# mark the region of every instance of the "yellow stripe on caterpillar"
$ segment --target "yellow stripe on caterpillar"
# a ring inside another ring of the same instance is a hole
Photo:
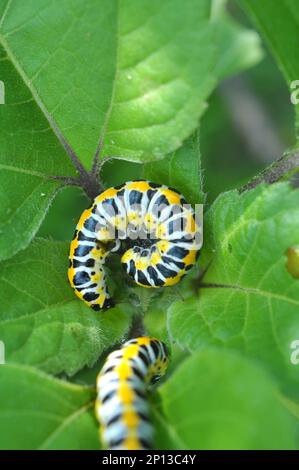
[[[100,425],[100,430],[102,441],[105,447],[111,450],[129,450],[150,449],[153,444],[153,430],[150,420],[149,406],[147,396],[149,386],[165,374],[168,366],[168,353],[165,345],[157,339],[148,337],[140,337],[126,342],[120,349],[113,352],[108,356],[97,378],[97,397],[95,405],[95,413]]]

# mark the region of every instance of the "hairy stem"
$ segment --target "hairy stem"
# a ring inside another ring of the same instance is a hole
[[[269,184],[272,184],[280,180],[290,178],[294,174],[299,171],[299,151],[297,150],[288,153],[280,158],[271,165],[264,170],[245,185],[239,189],[239,193],[250,190],[262,183],[265,182]]]
[[[49,177],[52,179],[59,179],[63,181],[68,185],[81,186],[89,198],[92,200],[99,194],[103,191],[103,187],[97,178],[98,174],[97,167],[97,164],[95,170],[93,165],[91,172],[87,171],[74,151],[68,143],[55,123],[54,121],[52,125],[57,136],[78,173],[78,178],[66,177]],[[101,140],[95,153],[96,154],[94,160],[97,162],[99,158],[99,154],[101,149]]]
[[[80,160],[66,140],[58,127],[54,121],[52,121],[52,126],[56,135],[66,152],[79,174],[87,173],[87,172],[82,164]]]
[[[94,156],[93,161],[91,172],[92,175],[98,176],[102,165],[99,158],[103,147],[103,140],[101,137],[97,146],[96,151]]]
[[[65,183],[66,186],[81,186],[81,182],[80,182],[79,178],[66,176],[54,175],[49,175],[48,174],[47,179],[60,181]]]
[[[102,192],[104,191],[104,189],[101,184],[98,180],[96,176],[96,175],[87,172],[86,174],[80,174],[79,178],[80,182],[80,184],[89,198],[92,200]]]
[[[134,316],[132,322],[128,335],[128,339],[132,339],[140,336],[144,336],[145,334],[145,328],[143,320],[143,316],[142,314],[138,314]]]
[[[287,153],[281,157],[271,165],[264,169],[259,175],[255,177],[245,185],[239,189],[239,193],[241,193],[253,189],[263,182],[265,183],[272,184],[279,181],[289,179],[294,175],[299,172],[299,150],[297,149]],[[211,259],[206,268],[200,272],[199,276],[194,280],[193,285],[195,290],[202,288],[230,288],[231,286],[220,284],[204,283],[203,280],[212,262]]]
[[[101,185],[99,181],[91,174],[80,173],[78,177],[74,177],[55,175],[50,175],[46,177],[51,180],[55,180],[63,182],[67,186],[77,186],[82,188],[90,199],[92,200],[104,190]]]

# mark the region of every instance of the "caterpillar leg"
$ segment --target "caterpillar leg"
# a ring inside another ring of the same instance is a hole
[[[109,450],[131,450],[150,449],[153,444],[153,430],[149,416],[149,406],[147,398],[148,387],[166,373],[169,360],[166,345],[157,339],[146,337],[140,337],[126,342],[120,349],[113,352],[109,355],[97,379],[97,396],[95,412],[101,426],[101,433],[102,441]]]

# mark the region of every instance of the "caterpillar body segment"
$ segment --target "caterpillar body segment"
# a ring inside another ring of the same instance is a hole
[[[188,206],[182,195],[175,190],[166,186],[142,180],[127,182],[120,186],[109,188],[96,197],[90,208],[84,211],[77,225],[74,237],[70,247],[70,265],[68,273],[69,280],[77,296],[96,311],[113,305],[106,284],[104,266],[107,256],[112,252],[118,252],[121,257],[121,262],[128,275],[140,286],[154,288],[165,286],[171,286],[177,283],[195,263],[199,249],[195,239],[198,229],[192,207]]]
[[[126,342],[120,349],[113,352],[109,355],[97,379],[97,397],[95,411],[101,426],[101,437],[104,444],[109,450],[131,450],[150,449],[153,444],[153,430],[150,420],[147,393],[149,386],[165,374],[168,364],[168,354],[164,343],[154,338],[140,337]]]

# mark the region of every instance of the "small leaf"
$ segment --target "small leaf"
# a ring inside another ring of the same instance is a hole
[[[92,366],[103,351],[119,341],[126,333],[130,326],[132,311],[129,305],[121,304],[105,312],[96,312],[84,305],[82,301],[76,298],[67,280],[67,266],[68,244],[64,243],[38,239],[24,251],[7,262],[2,263],[0,271],[0,294],[1,300],[0,323],[0,338],[5,344],[7,362],[16,362],[35,366],[47,372],[58,374],[64,372],[71,375],[87,365]]]
[[[283,407],[277,396],[276,388],[263,371],[247,360],[231,352],[207,349],[187,359],[159,389],[160,403],[153,404],[156,428],[156,443],[160,449],[206,449],[210,450],[241,449],[295,449],[295,421]]]
[[[164,159],[144,165],[144,178],[161,184],[165,184],[178,190],[184,195],[188,203],[195,204],[204,202],[205,196],[203,190],[203,180],[200,163],[199,137],[197,133],[191,137],[175,152]]]
[[[216,66],[214,71],[218,79],[223,79],[240,72],[257,64],[262,59],[263,55],[260,38],[255,31],[245,28],[235,21],[226,10],[227,0],[212,0],[212,9],[211,18],[216,32],[215,34],[218,52]]]
[[[250,356],[260,359],[281,379],[298,382],[298,370],[291,363],[291,342],[298,338],[299,326],[298,308],[299,304],[299,280],[291,275],[287,268],[287,249],[299,244],[299,190],[293,190],[286,182],[269,186],[263,185],[240,195],[235,191],[222,194],[216,201],[208,213],[204,223],[205,237],[201,259],[202,267],[208,269],[202,280],[198,297],[174,303],[168,311],[168,324],[170,333],[176,342],[191,352],[210,344],[237,349]]]
[[[67,449],[71,450],[90,449],[99,449],[100,445],[93,411],[95,394],[92,388],[74,385],[58,380],[39,372],[35,369],[13,364],[8,364],[0,367],[0,446],[1,450],[54,449]]]

